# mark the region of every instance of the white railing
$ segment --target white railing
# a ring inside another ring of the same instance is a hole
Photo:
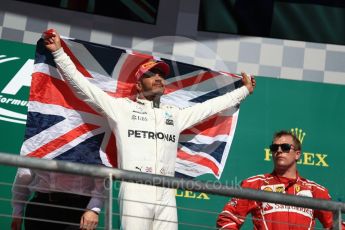
[[[243,188],[240,188],[224,185],[217,182],[205,182],[194,180],[177,178],[145,173],[123,170],[101,166],[89,165],[82,164],[63,161],[49,160],[24,157],[11,154],[0,153],[0,164],[5,165],[51,171],[52,172],[69,173],[84,176],[98,177],[108,179],[108,189],[106,194],[105,222],[105,229],[112,229],[113,209],[112,211],[113,197],[112,192],[113,184],[113,180],[132,182],[169,188],[173,188],[197,192],[201,192],[229,197],[235,197],[266,202],[275,203],[321,210],[333,211],[334,230],[341,230],[341,225],[342,213],[345,213],[345,203],[327,200],[311,198],[307,197],[290,195]]]

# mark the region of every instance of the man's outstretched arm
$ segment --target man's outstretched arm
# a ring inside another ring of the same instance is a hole
[[[187,108],[183,109],[179,112],[179,117],[178,122],[180,131],[192,126],[200,122],[205,119],[214,115],[226,109],[234,107],[238,105],[249,95],[253,93],[256,86],[256,80],[254,76],[250,77],[245,73],[243,71],[242,76],[242,80],[243,86],[225,94]]]
[[[107,94],[103,90],[89,82],[78,70],[75,65],[70,58],[64,51],[62,46],[62,42],[60,36],[57,31],[53,30],[49,30],[49,33],[44,32],[43,37],[45,46],[52,54],[59,71],[64,79],[73,90],[73,91],[77,96],[79,98],[87,103],[98,111],[110,117],[117,117],[112,108],[114,104],[115,99]]]

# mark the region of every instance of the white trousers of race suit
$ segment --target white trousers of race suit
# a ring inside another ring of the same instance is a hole
[[[175,197],[176,191],[175,189],[171,189],[125,182],[122,182],[119,194],[119,202],[121,213],[120,212],[121,222],[121,230],[178,230],[177,218],[176,201]]]

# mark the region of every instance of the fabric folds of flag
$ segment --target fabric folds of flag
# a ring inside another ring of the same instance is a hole
[[[117,168],[117,158],[115,137],[107,123],[107,119],[100,114],[96,108],[92,108],[84,101],[77,98],[62,78],[53,60],[51,53],[45,49],[43,41],[39,40],[36,47],[35,62],[29,99],[28,116],[24,142],[20,154],[31,157],[69,161],[90,164],[98,164]],[[74,39],[64,38],[62,42],[65,52],[69,55],[79,71],[91,82],[113,97],[126,97],[135,98],[135,73],[139,65],[150,59],[156,59],[165,61],[172,71],[166,79],[166,90],[161,99],[162,103],[171,104],[181,108],[188,107],[233,90],[241,85],[240,77],[236,75],[212,70],[198,66],[152,56],[118,48],[96,44]],[[186,177],[196,177],[208,173],[220,178],[227,159],[235,132],[239,108],[233,108],[225,111],[183,131],[180,136],[177,154],[176,175]]]

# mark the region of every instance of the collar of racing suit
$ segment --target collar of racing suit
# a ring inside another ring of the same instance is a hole
[[[150,101],[146,99],[141,99],[137,97],[136,100],[137,103],[143,105],[147,107],[149,107],[153,108],[153,101]]]
[[[290,187],[294,185],[301,180],[300,176],[297,170],[296,173],[296,178],[292,179],[294,178],[289,178],[277,175],[275,171],[274,170],[271,174],[277,181],[283,184],[285,184],[285,191],[287,191]]]
[[[137,97],[136,100],[136,102],[143,105],[147,107],[154,108],[160,108],[160,96],[156,97],[154,97],[156,98],[152,101],[145,99],[141,99]]]

